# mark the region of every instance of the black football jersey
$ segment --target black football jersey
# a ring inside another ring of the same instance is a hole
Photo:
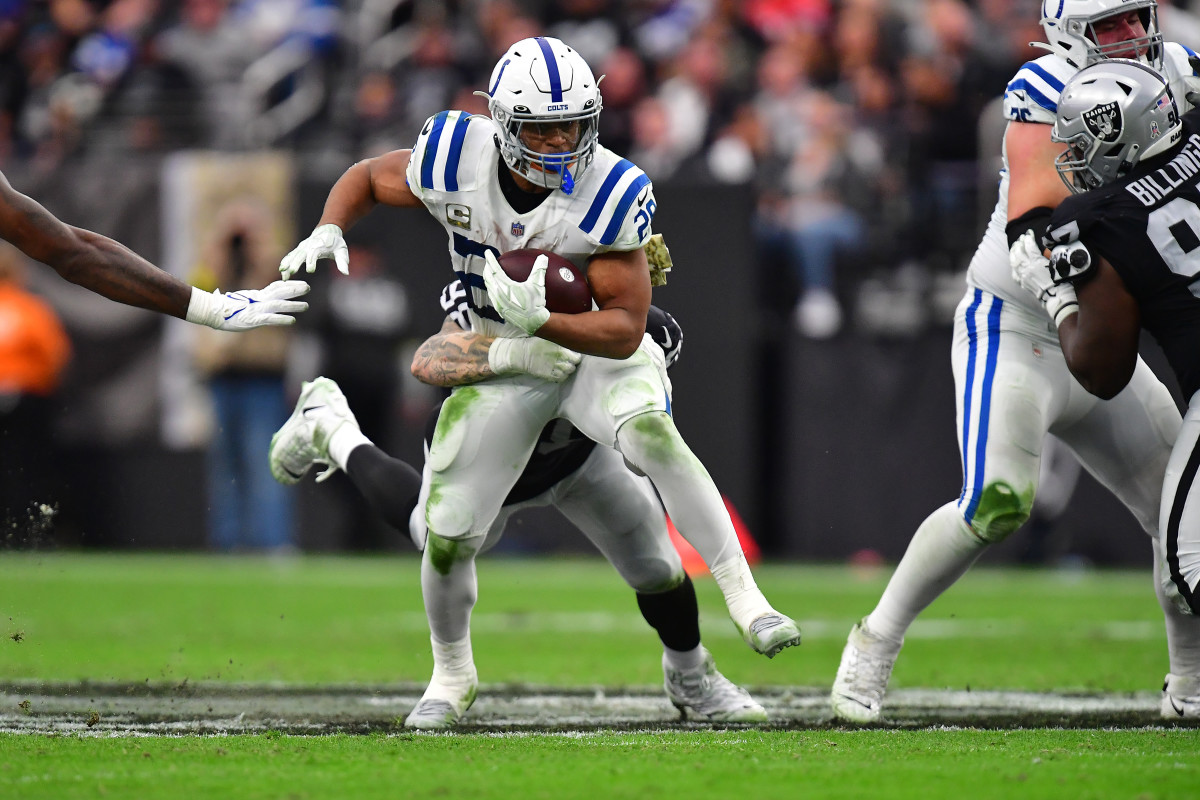
[[[1112,265],[1139,306],[1142,326],[1152,334],[1163,350],[1186,397],[1191,397],[1200,387],[1200,109],[1183,116],[1182,147],[1139,164],[1129,175],[1104,187],[1068,197],[1053,212],[1045,242],[1049,247],[1081,241],[1094,257],[1101,256]]]

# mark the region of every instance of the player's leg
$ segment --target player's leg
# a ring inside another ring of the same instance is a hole
[[[799,629],[791,619],[773,609],[756,585],[720,494],[707,471],[682,438],[668,414],[670,401],[660,351],[647,335],[642,347],[629,358],[621,361],[585,356],[565,390],[560,413],[596,442],[617,448],[629,463],[651,479],[678,530],[704,559],[722,591],[732,619],[749,646],[768,657],[801,641]]]
[[[957,428],[965,481],[959,499],[940,507],[921,523],[874,610],[855,625],[849,637],[830,696],[835,716],[855,722],[872,722],[880,717],[883,697],[906,632],[919,613],[965,573],[990,544],[1004,539],[1027,519],[1034,499],[1042,442],[1049,420],[1064,404],[1065,379],[1047,367],[1036,341],[1012,329],[1023,330],[1020,315],[993,296],[976,290],[967,295],[956,314],[952,361],[956,385]]]
[[[469,621],[477,596],[475,557],[483,548],[505,497],[518,477],[557,401],[556,393],[543,391],[543,383],[517,377],[457,388],[443,405],[430,445],[428,458],[429,482],[421,488],[427,536],[422,556],[421,575],[422,591],[431,632],[434,669],[427,689],[404,723],[409,727],[432,729],[452,727],[474,701],[478,680],[471,647]]]
[[[1059,435],[1075,451],[1084,467],[1125,505],[1151,537],[1155,553],[1154,590],[1164,613],[1167,638],[1170,692],[1164,695],[1163,715],[1174,718],[1176,713],[1169,705],[1170,697],[1195,697],[1200,691],[1200,616],[1192,615],[1174,602],[1178,585],[1169,579],[1172,548],[1176,558],[1188,551],[1185,532],[1199,530],[1200,517],[1195,517],[1185,475],[1195,432],[1191,426],[1184,426],[1169,391],[1140,359],[1129,385],[1110,401],[1097,403]],[[1178,507],[1182,524],[1176,530],[1184,534],[1171,541],[1172,512]],[[1200,715],[1200,702],[1193,702],[1190,713]],[[1175,506],[1175,497],[1184,499],[1183,506]],[[1192,553],[1199,543],[1192,539]]]
[[[695,590],[669,537],[661,504],[648,480],[629,472],[621,455],[610,448],[598,445],[582,466],[543,495],[586,535],[636,592],[638,606],[647,622],[656,630],[663,645],[664,686],[672,703],[684,713],[688,710],[708,720],[724,722],[766,722],[766,712],[749,694],[721,674],[701,640]]]

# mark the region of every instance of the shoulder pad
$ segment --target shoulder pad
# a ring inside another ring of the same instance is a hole
[[[634,249],[643,245],[651,235],[651,222],[657,207],[650,179],[642,170],[626,159],[621,158],[603,148],[598,148],[597,157],[587,172],[582,190],[578,194],[581,204],[577,224],[588,239],[606,247],[617,249]]]
[[[1006,88],[1003,103],[1005,117],[1011,121],[1053,124],[1060,94],[1065,83],[1076,70],[1060,57],[1052,53],[1022,65]]]
[[[464,111],[442,111],[427,120],[412,150],[408,171],[409,187],[419,194],[424,191],[453,192],[474,187],[475,181],[474,169],[477,164],[476,154],[482,140],[491,143],[492,123],[486,118],[471,115]]]
[[[1196,52],[1187,46],[1174,42],[1167,42],[1164,47],[1163,72],[1169,83],[1172,94],[1176,101],[1180,114],[1184,114],[1194,107],[1188,99],[1188,95],[1196,91],[1195,87],[1197,72],[1196,65],[1192,60],[1197,58]]]

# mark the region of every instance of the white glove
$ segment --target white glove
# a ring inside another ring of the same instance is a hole
[[[299,243],[294,249],[281,260],[280,271],[285,280],[291,278],[303,266],[308,273],[314,273],[318,259],[332,258],[340,272],[345,275],[349,274],[349,261],[348,248],[340,228],[333,224],[325,224],[317,227],[308,238]]]
[[[492,251],[488,250],[485,254],[484,282],[493,306],[505,321],[532,335],[546,323],[551,313],[546,309],[545,276],[549,260],[544,254],[537,257],[528,278],[523,282],[513,281],[503,270]]]
[[[1010,248],[1010,266],[1013,279],[1040,301],[1057,326],[1070,315],[1078,311],[1078,301],[1074,287],[1069,283],[1055,283],[1048,259],[1044,256],[1041,244],[1031,230],[1025,232]]]
[[[556,383],[561,383],[574,372],[581,358],[580,354],[544,339],[533,338],[495,338],[488,349],[489,366],[495,375],[522,373]]]
[[[296,280],[274,282],[259,290],[244,290],[222,293],[219,289],[210,294],[194,287],[185,320],[220,330],[239,331],[270,325],[293,325],[296,318],[287,315],[305,311],[308,307],[308,303],[292,299],[307,294],[310,288],[307,282]]]

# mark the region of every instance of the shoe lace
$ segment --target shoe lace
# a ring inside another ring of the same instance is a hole
[[[706,668],[700,671],[692,672],[671,671],[671,681],[695,709],[702,712],[726,708],[732,705],[744,705],[745,700],[743,691],[714,669]]]
[[[874,696],[881,696],[889,679],[895,658],[872,653],[868,650],[855,646],[851,651],[846,670],[846,682],[857,692]]]

